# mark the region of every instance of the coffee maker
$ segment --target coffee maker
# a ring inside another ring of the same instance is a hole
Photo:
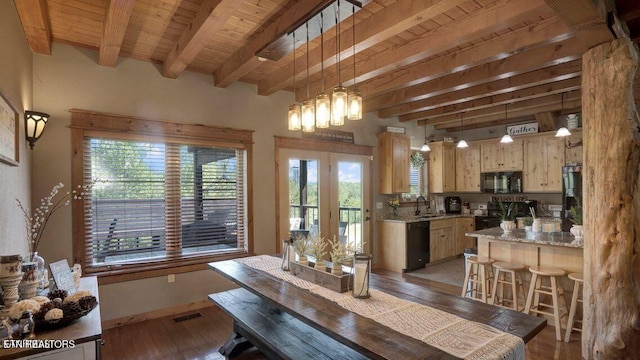
[[[451,196],[445,198],[445,213],[450,214],[459,214],[461,213],[462,205],[461,198],[457,196]]]

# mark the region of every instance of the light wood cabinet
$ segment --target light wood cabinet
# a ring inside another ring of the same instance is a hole
[[[582,141],[582,131],[575,130],[571,130],[572,135],[566,138],[566,142],[567,146],[565,163],[568,164],[579,163],[583,163],[583,147],[581,143]],[[575,146],[576,144],[580,144],[579,146]]]
[[[406,193],[410,192],[409,172],[410,146],[410,139],[406,135],[393,133],[382,133],[377,135],[378,165],[378,193],[385,194]]]
[[[456,254],[462,254],[466,248],[474,247],[474,238],[465,236],[465,233],[472,232],[474,231],[474,226],[475,226],[473,217],[466,218],[456,218],[456,239],[457,243]]]
[[[378,267],[387,270],[400,273],[407,267],[406,250],[406,224],[402,222],[392,222],[378,221],[377,224],[379,247],[379,252]]]
[[[455,152],[455,144],[447,142],[434,142],[429,144],[431,148],[429,155],[429,189],[430,193],[437,193],[452,192],[456,190],[456,183],[455,179],[456,168],[455,161],[456,157]]]
[[[456,219],[445,219],[441,220],[432,220],[430,223],[430,262],[436,261],[457,255],[456,226]]]
[[[480,144],[472,144],[467,148],[456,148],[455,151],[456,158],[455,159],[456,169],[455,174],[456,186],[455,190],[458,192],[480,192],[480,188],[481,148]]]
[[[564,145],[563,138],[557,138],[552,135],[527,138],[524,143],[525,153],[525,165],[523,185],[524,192],[562,192],[562,167],[564,164]]]
[[[491,142],[483,142],[481,145],[481,172],[488,172],[511,171],[519,171],[523,170],[523,140],[516,140],[512,143],[506,144],[499,143],[499,139],[492,139]]]

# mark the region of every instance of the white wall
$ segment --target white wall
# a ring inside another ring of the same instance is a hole
[[[300,136],[286,130],[286,114],[293,95],[289,92],[279,92],[268,97],[258,96],[255,85],[236,83],[226,89],[214,88],[211,75],[189,72],[184,72],[176,79],[162,78],[158,65],[122,58],[114,69],[97,65],[97,52],[54,43],[52,56],[34,55],[34,97],[40,110],[52,114],[47,131],[34,150],[34,198],[38,199],[47,194],[56,182],[70,183],[70,171],[71,153],[68,109],[76,108],[162,120],[216,125],[255,130],[254,137],[254,248],[257,253],[275,253],[276,240],[275,235],[275,181],[274,136]],[[206,295],[215,291],[228,288],[231,284],[209,271],[176,275],[176,282],[169,285],[164,277],[100,286],[103,319],[112,319],[194,301],[206,299]],[[49,263],[63,258],[72,259],[71,210],[65,207],[51,222],[41,244],[41,253]],[[347,124],[342,130],[354,132],[356,144],[376,146],[375,135],[387,125],[406,126],[410,132],[414,131],[412,126],[398,124],[395,120],[383,122],[370,113],[363,120]],[[416,146],[423,143],[424,135],[421,127],[416,135]]]
[[[20,115],[19,133],[19,166],[15,167],[0,162],[0,202],[3,206],[0,212],[0,255],[20,254],[24,256],[28,255],[28,247],[26,231],[22,214],[16,204],[15,198],[20,199],[22,203],[29,207],[31,197],[30,182],[31,154],[25,140],[23,119],[24,109],[31,110],[32,106],[32,54],[24,35],[13,1],[0,1],[0,66],[0,88],[5,96],[9,99]]]

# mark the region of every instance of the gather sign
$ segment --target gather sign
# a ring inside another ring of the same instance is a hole
[[[510,135],[520,135],[534,133],[538,133],[538,124],[536,121],[535,123],[531,123],[515,125],[507,127],[507,133]]]

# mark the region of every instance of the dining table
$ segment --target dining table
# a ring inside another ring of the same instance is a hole
[[[283,312],[368,358],[377,359],[423,359],[427,358],[450,359],[459,358],[439,348],[409,335],[395,327],[337,305],[330,297],[345,296],[339,294],[322,296],[281,278],[277,273],[281,269],[272,269],[268,271],[250,265],[250,261],[227,260],[209,263],[208,267],[255,296],[273,308]],[[469,299],[444,293],[428,287],[400,281],[371,273],[369,280],[370,291],[378,297],[384,296],[403,301],[411,306],[425,307],[431,311],[458,317],[476,324],[486,325],[498,331],[513,335],[526,343],[539,333],[546,325],[547,320],[519,312]],[[354,301],[362,301],[367,299],[354,299]],[[348,272],[350,268],[343,267]]]

